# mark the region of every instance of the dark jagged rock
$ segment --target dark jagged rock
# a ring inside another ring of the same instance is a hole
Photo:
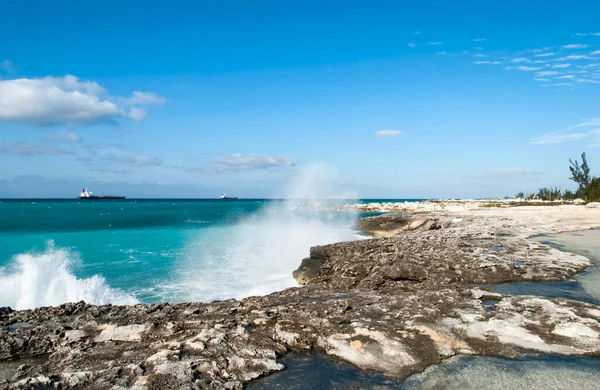
[[[528,280],[548,281],[562,280],[594,264],[585,257],[564,253],[540,244],[523,239],[509,238],[496,238],[478,242],[477,239],[459,237],[445,231],[407,232],[397,237],[364,240],[313,247],[309,258],[304,260],[301,267],[293,273],[300,284],[318,284],[337,289],[376,289],[384,287],[406,289],[430,288],[457,283],[498,283]],[[416,281],[424,286],[415,286]]]

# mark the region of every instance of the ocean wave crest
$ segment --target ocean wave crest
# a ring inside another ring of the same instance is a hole
[[[49,242],[45,251],[40,253],[24,253],[16,255],[10,265],[0,269],[0,307],[7,306],[17,310],[30,309],[45,306],[54,306],[69,302],[85,301],[90,304],[134,304],[139,303],[134,297],[118,289],[111,288],[103,277],[96,275],[89,278],[78,279],[72,272],[72,267],[76,262],[78,258],[76,254],[66,249],[56,248],[53,243]]]

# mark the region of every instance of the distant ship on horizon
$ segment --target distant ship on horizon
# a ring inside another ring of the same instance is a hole
[[[234,200],[239,198],[236,196],[228,196],[224,193],[221,194],[221,199],[227,199]]]
[[[121,200],[126,198],[125,196],[119,195],[95,195],[90,191],[86,189],[82,189],[82,190],[81,194],[76,198],[79,200]]]

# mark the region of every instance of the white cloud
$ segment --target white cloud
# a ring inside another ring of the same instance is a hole
[[[448,53],[445,51],[439,51],[441,52],[437,52],[436,55],[445,55]]]
[[[378,137],[385,138],[396,137],[396,136],[404,134],[404,132],[400,130],[382,130],[378,131],[374,134]]]
[[[555,60],[558,61],[577,60],[583,59],[590,60],[595,59],[592,57],[590,57],[586,55],[568,55],[570,56],[561,57]]]
[[[564,47],[562,48],[566,49],[579,49],[586,48],[590,45],[586,44],[570,44],[562,46]]]
[[[82,142],[82,138],[78,134],[74,132],[63,131],[53,134],[48,134],[42,138],[43,141],[50,142],[66,142],[77,143]]]
[[[133,172],[131,170],[123,169],[100,168],[92,168],[91,171],[95,172],[106,173],[121,174],[125,174]]]
[[[544,68],[540,67],[536,67],[524,66],[510,66],[512,67],[507,67],[504,69],[509,70],[513,70],[530,71],[536,71]]]
[[[480,42],[485,41],[488,39],[486,38],[476,38],[471,41],[476,42]]]
[[[550,86],[565,87],[572,87],[576,84],[564,82],[560,82],[562,83],[557,83],[549,84]]]
[[[497,61],[476,61],[472,63],[476,64],[501,64],[501,62]]]
[[[567,68],[571,66],[571,64],[570,63],[567,63],[563,64],[557,64],[551,67],[554,68]]]
[[[548,47],[541,47],[543,48],[535,49],[527,49],[524,51],[536,53],[540,53],[544,51],[550,50],[552,48]]]
[[[415,48],[416,46],[416,44],[414,43],[408,43],[408,46],[411,48]]]
[[[600,50],[597,50],[592,52],[589,54],[593,56],[597,55],[600,55]]]
[[[77,153],[73,151],[50,145],[32,144],[34,143],[20,142],[6,143],[0,142],[0,153],[17,155],[22,156],[47,155],[76,155]]]
[[[548,133],[536,138],[533,138],[532,141],[533,144],[555,144],[569,142],[576,140],[584,139],[588,137],[588,133],[573,133],[555,132],[553,133]]]
[[[475,53],[474,56],[475,57],[479,58],[483,58],[488,57],[487,55],[479,53]]]
[[[218,156],[209,165],[183,168],[188,172],[204,172],[231,173],[244,172],[258,170],[263,170],[280,167],[290,167],[295,165],[293,159],[289,157],[259,154],[234,154],[226,156]]]
[[[163,163],[160,159],[154,156],[124,156],[122,157],[113,157],[108,159],[115,162],[119,162],[141,167],[155,166],[159,166]]]
[[[20,123],[33,125],[90,124],[113,122],[120,118],[125,118],[140,121],[145,115],[145,111],[139,107],[132,107],[128,109],[126,106],[155,105],[165,100],[154,94],[134,91],[133,97],[128,99],[109,96],[106,90],[97,83],[90,81],[82,81],[71,75],[62,77],[49,77],[29,79],[25,78],[6,80],[0,80],[0,122]]]
[[[517,63],[529,63],[532,61],[527,58],[523,57],[518,57],[520,58],[515,58],[510,61],[510,62]]]
[[[600,67],[600,63],[592,63],[594,64],[590,64],[582,66],[581,67],[581,68],[586,69],[594,68],[599,67]]]
[[[418,31],[417,31],[412,32],[416,35],[422,35],[422,32]]]
[[[542,82],[546,82],[550,81],[549,79],[545,78],[534,78],[533,80]]]
[[[550,76],[554,76],[560,74],[560,72],[556,71],[540,71],[542,72],[537,72],[536,75],[538,77]]]
[[[13,73],[14,71],[14,66],[12,62],[7,59],[4,59],[0,64],[0,69],[1,69],[9,73]]]
[[[534,138],[530,141],[534,144],[557,144],[581,140],[589,140],[591,139],[595,142],[596,133],[600,124],[600,118],[593,118],[584,120],[576,125],[565,128],[559,131],[543,134],[542,136]],[[567,84],[564,86],[573,86],[569,83],[558,83],[561,84]],[[591,127],[592,129],[584,130]]]
[[[165,104],[165,98],[160,96],[155,93],[147,92],[134,91],[131,98],[125,100],[130,105],[142,105],[159,106]]]
[[[538,57],[546,57],[553,56],[556,54],[551,52],[550,53],[546,53],[536,54],[533,56]]]
[[[585,83],[600,84],[600,81],[592,79],[585,79],[582,78],[574,80],[579,83]]]
[[[573,75],[564,75],[557,78],[562,79],[571,79],[576,77]]]
[[[444,43],[440,41],[432,41],[434,42],[429,42],[428,45],[435,45],[433,46],[441,45]]]

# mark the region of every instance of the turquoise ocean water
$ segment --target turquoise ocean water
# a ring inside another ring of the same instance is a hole
[[[296,285],[291,273],[308,254],[311,246],[358,238],[352,226],[359,214],[348,211],[334,211],[327,205],[295,201],[269,200],[140,200],[106,201],[36,200],[0,200],[0,305],[22,309],[82,300],[97,304],[112,303],[117,304],[214,300],[263,294]]]

